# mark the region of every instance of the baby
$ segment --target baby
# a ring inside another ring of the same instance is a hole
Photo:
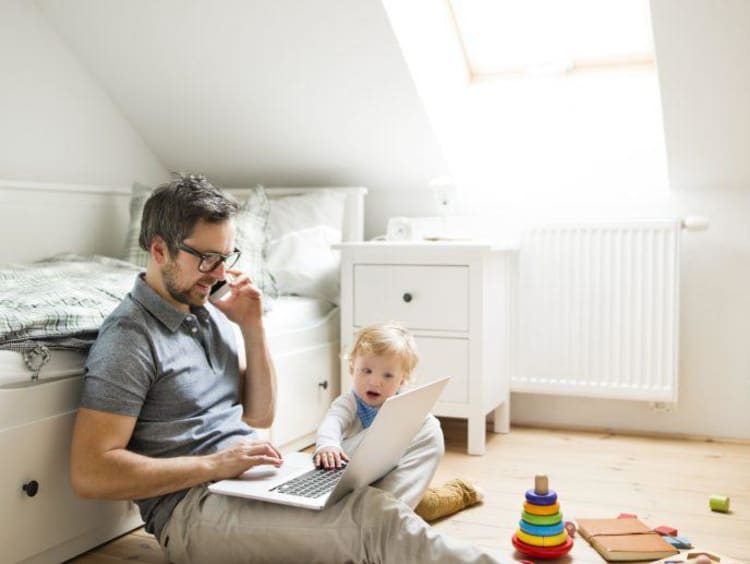
[[[353,380],[353,391],[340,396],[334,401],[318,429],[316,448],[313,454],[315,465],[327,469],[340,468],[348,462],[349,456],[357,447],[385,401],[396,394],[411,381],[413,372],[418,362],[417,348],[413,336],[400,324],[391,322],[367,326],[359,332],[348,357],[349,370]],[[426,520],[432,520],[455,512],[481,500],[482,495],[471,482],[456,479],[436,488],[428,489],[415,511]],[[345,439],[348,452],[343,447]]]

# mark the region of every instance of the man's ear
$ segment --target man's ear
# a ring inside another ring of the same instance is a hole
[[[152,257],[158,265],[162,265],[168,262],[170,257],[168,247],[165,241],[160,236],[155,236],[152,240],[150,248],[150,253]]]

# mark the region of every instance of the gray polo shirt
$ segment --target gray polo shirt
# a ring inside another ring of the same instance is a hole
[[[241,420],[242,408],[239,399],[239,373],[236,338],[230,322],[214,306],[192,307],[190,313],[183,313],[158,295],[139,274],[133,289],[104,322],[87,360],[81,407],[138,418],[127,449],[151,457],[163,458],[214,453],[242,437],[254,435],[254,431]],[[159,537],[174,508],[188,491],[182,490],[162,496],[136,500],[148,531]]]

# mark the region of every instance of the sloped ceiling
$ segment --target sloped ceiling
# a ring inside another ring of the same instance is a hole
[[[222,185],[241,185],[259,182],[269,185],[364,185],[374,189],[422,189],[432,177],[446,173],[448,169],[379,0],[37,0],[39,8],[168,169],[201,171]]]

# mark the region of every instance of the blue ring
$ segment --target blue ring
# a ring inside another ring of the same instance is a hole
[[[543,537],[554,536],[563,532],[564,528],[564,524],[561,522],[554,525],[543,526],[530,524],[523,520],[519,520],[519,525],[521,530],[529,534]]]
[[[557,500],[557,493],[551,490],[546,494],[537,494],[534,490],[530,489],[525,493],[526,500],[533,504],[538,505],[553,505]]]

